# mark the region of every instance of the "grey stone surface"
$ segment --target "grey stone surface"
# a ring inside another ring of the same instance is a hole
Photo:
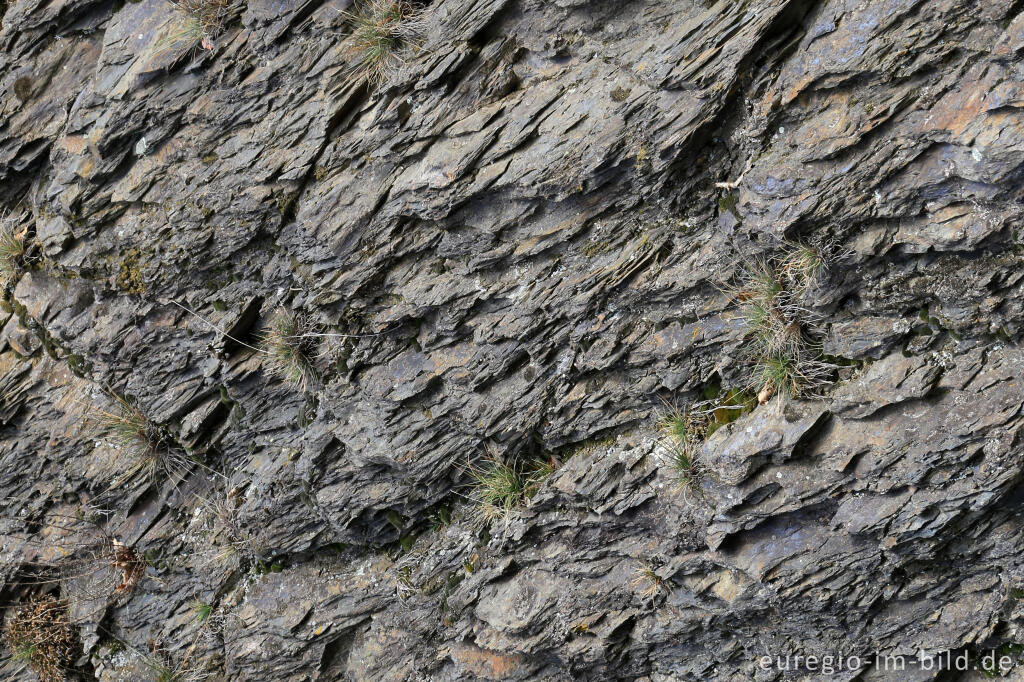
[[[1024,177],[1024,11],[1017,1],[718,0],[433,0],[422,44],[381,89],[352,77],[342,1],[237,3],[210,51],[175,41],[183,16],[166,1],[0,0],[0,209],[27,208],[25,265],[3,287],[0,338],[0,597],[5,609],[33,589],[58,590],[75,600],[85,680],[152,679],[152,659],[217,680],[783,680],[783,671],[757,669],[763,654],[1018,650],[1024,623],[1024,383],[1021,224]],[[707,387],[747,385],[742,323],[722,289],[743,263],[778,252],[786,239],[831,246],[835,258],[808,302],[842,378],[818,400],[773,400],[713,434],[701,451],[706,474],[697,491],[677,488],[654,429],[661,411],[700,399]],[[106,389],[131,398],[184,458],[176,477],[145,478],[94,424],[85,405],[109,405]],[[505,519],[485,524],[467,500],[468,467],[485,454],[561,462],[528,503]],[[304,313],[317,325],[318,384],[304,392],[273,374],[258,343],[278,307]],[[129,594],[94,587],[105,567],[87,559],[101,538],[117,538],[146,556],[146,575]],[[196,598],[214,606],[212,620],[199,624],[189,606]],[[10,680],[33,679],[9,664]]]

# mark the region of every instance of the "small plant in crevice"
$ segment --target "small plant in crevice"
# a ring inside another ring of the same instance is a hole
[[[818,352],[805,348],[799,348],[787,353],[765,354],[757,358],[752,386],[761,386],[757,400],[763,404],[774,395],[784,395],[790,397],[800,397],[810,395],[827,384],[835,369],[834,365],[820,360]]]
[[[802,290],[810,287],[817,283],[826,270],[827,261],[823,251],[803,243],[792,241],[786,241],[782,254],[778,261],[778,271],[784,281],[798,290]]]
[[[206,51],[214,48],[213,40],[223,31],[229,17],[230,0],[176,0],[172,4],[186,16],[185,21],[177,33],[168,36],[167,40],[173,43],[181,43],[187,45],[199,45]]]
[[[420,590],[420,586],[414,578],[415,570],[415,562],[422,561],[422,559],[411,554],[408,554],[396,564],[396,575],[395,579],[396,595],[403,604],[407,603],[409,598],[415,594]]]
[[[781,353],[772,353],[758,358],[754,376],[754,386],[762,386],[759,396],[759,402],[764,403],[771,396],[767,393],[794,396],[799,394],[802,384],[801,375],[798,368],[798,360],[792,355]]]
[[[763,404],[775,396],[801,397],[814,394],[827,383],[834,367],[823,360],[817,327],[819,317],[801,302],[802,297],[815,286],[826,267],[826,259],[819,251],[803,244],[787,243],[781,254],[769,260],[754,261],[741,269],[740,282],[727,292],[736,303],[745,327],[745,353],[753,370],[747,387],[757,394],[758,402]]]
[[[3,223],[7,221],[0,221],[0,283],[10,279],[17,275],[21,267],[26,251],[23,240],[15,235],[11,229]]]
[[[634,571],[631,585],[638,595],[644,598],[651,598],[660,593],[665,584],[664,579],[659,576],[651,564],[643,563]]]
[[[558,468],[554,461],[539,460],[506,462],[494,455],[489,455],[482,463],[471,465],[468,470],[472,483],[471,499],[479,510],[484,521],[489,522],[499,518],[507,520],[514,509],[522,505],[536,494],[540,486],[547,477]]]
[[[113,404],[112,409],[108,410],[97,408],[96,415],[97,420],[104,430],[110,434],[115,441],[121,445],[142,451],[154,450],[162,445],[162,439],[158,428],[150,423],[141,410],[124,397],[116,394],[112,394]]]
[[[352,28],[348,41],[349,49],[353,59],[351,74],[364,76],[372,87],[384,85],[404,63],[410,50],[416,46],[424,32],[423,11],[413,3],[406,0],[361,0],[355,10],[342,12],[343,19]]]
[[[452,523],[453,519],[451,508],[445,504],[441,504],[431,511],[429,515],[431,531],[439,532],[445,529]]]
[[[699,480],[702,472],[699,462],[700,449],[707,434],[710,420],[706,414],[691,410],[673,410],[659,419],[658,428],[662,435],[660,443],[665,461],[673,471],[679,487],[695,487]]]
[[[127,600],[145,577],[148,564],[135,548],[114,538],[106,538],[98,544],[84,548],[62,560],[59,566],[62,584],[69,602],[74,608],[76,613],[100,614],[113,603]]]
[[[306,316],[279,309],[273,316],[263,337],[262,351],[267,354],[270,370],[279,376],[303,390],[313,388],[319,381],[320,376],[314,363],[317,333],[314,325]]]
[[[190,610],[193,616],[193,620],[197,623],[202,624],[207,622],[213,612],[213,606],[197,598],[191,601],[189,605]]]
[[[473,498],[479,507],[485,520],[489,521],[499,517],[507,517],[513,509],[526,500],[529,483],[521,467],[514,464],[507,464],[493,456],[480,465],[475,465],[468,470],[474,482]]]
[[[737,302],[747,330],[747,338],[756,352],[766,354],[789,351],[800,346],[804,339],[802,310],[794,303],[777,272],[770,265],[763,262],[756,262],[745,267],[739,287],[731,294]]]
[[[664,438],[675,441],[683,441],[687,436],[689,431],[687,414],[680,409],[675,409],[659,417],[657,424],[658,429]]]
[[[671,408],[658,419],[657,427],[661,435],[658,445],[663,463],[673,470],[678,489],[700,493],[699,483],[705,471],[700,458],[704,443],[717,429],[734,421],[744,414],[752,412],[757,403],[755,396],[748,390],[734,388],[723,391],[719,384],[707,386],[704,392],[705,400],[690,404],[686,409]]]
[[[554,456],[538,457],[531,460],[529,468],[530,479],[533,483],[533,493],[538,486],[561,467],[562,462]]]
[[[193,642],[180,661],[174,662],[166,652],[154,645],[152,655],[143,658],[143,664],[150,670],[152,682],[201,682],[207,679],[210,675],[201,664],[192,660],[197,642]]]
[[[4,643],[10,651],[13,660],[29,668],[44,682],[57,682],[65,679],[74,661],[76,645],[75,629],[70,621],[66,602],[51,596],[37,595],[16,606],[4,629]]]
[[[215,644],[223,635],[224,629],[230,617],[241,623],[242,621],[238,616],[227,612],[223,608],[195,597],[190,603],[190,609],[193,617],[193,621],[199,628],[199,634],[211,644]]]
[[[111,562],[113,567],[120,576],[120,580],[114,589],[115,593],[124,594],[132,592],[144,576],[147,564],[141,555],[132,547],[116,539],[112,539],[112,545]]]
[[[128,470],[112,487],[121,484],[140,470],[150,483],[162,475],[173,478],[183,477],[195,463],[172,440],[166,430],[148,419],[141,409],[123,395],[107,390],[112,405],[107,408],[86,404],[91,417],[101,432],[108,434],[113,442],[118,445],[131,464]]]
[[[265,549],[265,544],[258,534],[257,524],[246,524],[239,518],[240,490],[233,488],[219,497],[200,499],[199,506],[203,513],[196,516],[197,522],[202,524],[200,534],[204,542],[215,548],[213,556],[215,562],[220,563],[233,555],[250,568],[262,565],[262,553]]]

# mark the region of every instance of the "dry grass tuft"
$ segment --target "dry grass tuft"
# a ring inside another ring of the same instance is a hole
[[[210,518],[210,530],[219,548],[218,557],[222,558],[228,554],[237,555],[244,562],[250,565],[260,564],[265,543],[246,526],[240,522],[237,509],[239,502],[237,489],[232,489],[225,494],[223,499],[213,498],[203,500],[202,506]]]
[[[657,595],[665,585],[665,581],[656,572],[650,564],[644,563],[634,571],[633,578],[631,582],[633,589],[642,597],[647,598],[651,598]]]
[[[778,270],[782,278],[791,286],[801,290],[813,286],[826,271],[826,259],[822,251],[804,243],[789,241],[785,243],[783,252],[778,261]]]
[[[229,16],[229,0],[178,0],[172,4],[186,15],[186,20],[180,31],[169,38],[173,42],[182,42],[189,45],[199,44],[204,49],[214,49],[213,41],[223,30]]]
[[[826,267],[826,261],[819,251],[805,245],[788,243],[781,255],[768,261],[756,261],[742,268],[738,285],[726,291],[736,303],[746,328],[746,351],[753,369],[748,387],[756,393],[761,405],[777,395],[797,397],[813,394],[827,383],[834,367],[822,360],[815,323],[819,318],[798,301],[813,289]]]
[[[104,431],[110,434],[113,441],[124,447],[136,449],[147,453],[162,446],[162,439],[158,428],[150,423],[141,410],[124,397],[114,394],[110,396],[113,401],[112,409],[95,408],[94,415]]]
[[[22,266],[26,251],[23,238],[16,236],[14,225],[21,220],[22,216],[13,214],[8,212],[0,216],[0,284],[17,275]]]
[[[406,55],[418,42],[424,31],[423,12],[412,3],[405,0],[364,0],[355,11],[342,13],[344,20],[353,28],[348,40],[350,52],[354,55],[352,73],[364,76],[373,87],[384,85],[404,63]]]
[[[22,663],[39,676],[43,682],[56,682],[66,679],[66,674],[73,662],[75,651],[75,630],[69,620],[67,603],[50,596],[37,595],[32,597],[16,608],[4,631],[4,642],[11,652],[13,659]]]
[[[313,362],[315,356],[316,346],[315,340],[317,336],[315,326],[304,316],[281,309],[275,313],[263,338],[263,350],[269,357],[269,366],[274,373],[305,391],[319,383],[319,374]]]
[[[152,655],[143,660],[144,665],[149,668],[154,682],[201,682],[209,677],[210,673],[205,670],[201,662],[191,661],[196,642],[186,650],[185,655],[181,661],[175,663],[165,652],[155,647]]]
[[[137,472],[142,471],[147,480],[152,481],[162,475],[171,478],[181,477],[191,470],[194,463],[184,452],[170,442],[169,436],[164,429],[150,421],[140,409],[126,398],[108,390],[112,405],[108,409],[85,403],[89,417],[103,433],[109,434],[111,440],[129,460],[131,465],[126,473],[114,483],[113,488],[121,484]]]

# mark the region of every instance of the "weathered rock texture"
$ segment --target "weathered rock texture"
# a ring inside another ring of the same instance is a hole
[[[81,675],[106,681],[156,678],[153,659],[222,680],[782,679],[782,671],[757,669],[763,654],[913,654],[922,650],[1012,651],[1024,621],[1024,376],[1021,225],[1024,172],[1024,3],[1008,0],[434,0],[421,47],[387,86],[374,91],[352,75],[342,12],[350,3],[249,0],[207,52],[173,39],[183,17],[167,0],[0,0],[0,202],[29,250],[0,311],[0,583],[5,607],[39,588],[68,595],[81,635]],[[687,405],[712,384],[745,385],[741,324],[722,289],[743,262],[777,252],[785,239],[832,245],[839,258],[812,298],[829,356],[845,359],[841,379],[818,400],[770,402],[715,433],[705,445],[702,490],[680,491],[659,453],[654,420],[666,404]],[[124,454],[90,424],[88,404],[107,405],[106,390],[129,397],[197,461],[179,466],[180,476],[127,474]],[[553,457],[564,462],[523,509],[485,527],[466,500],[467,466],[488,451],[499,457]],[[304,392],[271,373],[258,339],[278,307],[308,314],[318,324],[321,382]],[[110,566],[90,557],[102,537],[119,539],[147,557],[146,575],[133,590],[94,589]],[[892,679],[866,666],[834,678]],[[196,598],[215,607],[204,624],[189,606]],[[10,680],[33,676],[9,662]]]

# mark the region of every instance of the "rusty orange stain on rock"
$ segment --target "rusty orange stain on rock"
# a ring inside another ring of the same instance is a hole
[[[87,144],[86,140],[83,136],[77,135],[64,136],[60,141],[60,146],[64,148],[67,152],[73,155],[79,155],[85,151]]]
[[[958,92],[943,102],[938,103],[935,107],[933,116],[930,122],[932,129],[946,129],[958,135],[980,114],[984,107],[984,96],[976,90],[964,96],[964,92]]]
[[[520,654],[504,654],[490,650],[480,648],[469,644],[457,643],[450,646],[449,653],[453,661],[463,669],[475,675],[489,679],[497,680],[506,679],[515,674],[524,672],[523,667],[527,660]]]

